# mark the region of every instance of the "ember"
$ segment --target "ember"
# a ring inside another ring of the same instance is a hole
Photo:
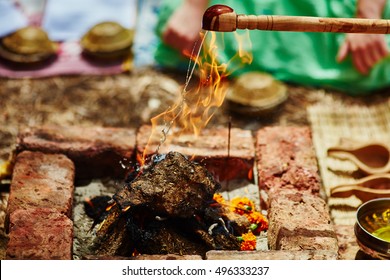
[[[99,196],[89,199],[84,200],[84,206],[85,212],[88,216],[94,220],[94,222],[93,226],[103,221],[106,217],[106,211],[105,211],[111,198],[110,196]]]

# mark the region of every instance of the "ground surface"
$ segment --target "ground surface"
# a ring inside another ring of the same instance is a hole
[[[185,74],[175,73],[163,73],[150,69],[141,69],[128,74],[100,77],[58,77],[42,79],[21,79],[17,80],[5,79],[0,79],[0,163],[6,161],[14,148],[16,137],[20,127],[47,124],[84,125],[96,125],[120,127],[138,127],[142,124],[149,123],[150,118],[167,109],[180,96],[184,83]],[[208,126],[219,125],[227,127],[230,119],[233,127],[237,127],[254,130],[266,125],[309,125],[306,113],[306,107],[317,102],[329,102],[334,99],[341,100],[347,104],[380,102],[388,99],[389,93],[382,93],[363,98],[354,98],[340,93],[323,90],[292,85],[288,85],[289,98],[281,108],[272,114],[260,117],[249,117],[232,114],[224,103]],[[4,215],[9,187],[9,181],[3,180],[0,185],[1,198],[0,203],[0,259],[4,259],[4,250],[7,238],[4,232]]]

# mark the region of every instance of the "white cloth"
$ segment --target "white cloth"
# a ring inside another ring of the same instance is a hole
[[[137,26],[133,45],[134,59],[134,65],[138,67],[154,65],[155,64],[154,57],[154,53],[158,42],[157,37],[155,30],[160,9],[161,0],[139,0],[138,15]]]
[[[42,26],[49,36],[51,40],[58,41],[70,41],[79,39],[93,26],[98,23],[105,21],[115,21],[127,28],[133,29],[135,27],[137,11],[137,0],[53,0],[47,0],[46,8],[44,14]]]
[[[11,0],[0,0],[0,37],[6,36],[7,35],[15,31],[28,25],[28,21],[26,17],[20,12]]]

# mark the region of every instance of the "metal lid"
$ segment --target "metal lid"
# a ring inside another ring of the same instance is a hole
[[[94,26],[82,37],[81,41],[81,45],[84,50],[90,53],[105,53],[114,52],[128,48],[131,46],[133,38],[133,32],[130,30],[125,28],[119,24],[115,22],[103,22]]]
[[[57,44],[51,41],[45,31],[39,27],[35,26],[29,26],[24,28],[20,29],[13,33],[3,38],[0,43],[0,56],[10,61],[26,63],[37,62],[41,61],[56,54],[57,48]]]
[[[274,79],[272,75],[261,72],[248,72],[239,76],[227,93],[226,98],[231,104],[230,108],[234,111],[249,115],[259,115],[270,112],[284,102],[288,98],[287,88],[284,84]]]

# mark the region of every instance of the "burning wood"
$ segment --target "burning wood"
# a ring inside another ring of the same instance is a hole
[[[101,223],[98,233],[101,242],[98,250],[100,254],[130,256],[135,252],[143,254],[193,254],[204,255],[208,250],[217,249],[236,250],[240,249],[240,243],[231,232],[230,222],[221,218],[221,214],[218,209],[210,206],[213,201],[213,196],[220,186],[203,166],[189,160],[179,152],[171,152],[155,159],[151,164],[129,178],[129,182],[113,196],[113,204],[109,211],[107,218]]]
[[[202,211],[212,200],[213,195],[221,186],[217,183],[204,167],[188,160],[178,152],[171,152],[159,159],[144,171],[128,185],[114,195],[114,199],[121,209],[123,210],[129,207],[146,207],[156,215],[185,218],[191,217],[198,212]]]

